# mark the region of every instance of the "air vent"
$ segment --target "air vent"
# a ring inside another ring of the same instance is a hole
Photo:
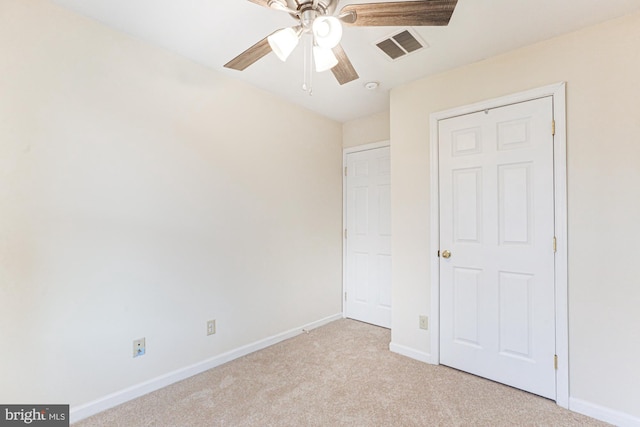
[[[419,39],[416,33],[407,29],[386,38],[374,44],[391,60],[396,60],[407,55],[428,47],[427,44]]]

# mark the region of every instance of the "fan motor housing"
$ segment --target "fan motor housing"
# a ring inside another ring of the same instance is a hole
[[[317,0],[315,10],[321,15],[329,15],[333,14],[336,8],[337,4],[337,0]],[[285,2],[288,8],[293,10],[302,11],[308,9],[313,9],[314,0],[304,0],[300,1],[292,0],[280,0]]]

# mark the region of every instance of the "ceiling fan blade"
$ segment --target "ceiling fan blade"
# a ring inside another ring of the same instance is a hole
[[[331,69],[331,70],[341,86],[359,78],[359,76],[345,52],[341,45],[338,45],[332,49],[332,50],[338,60],[338,64]]]
[[[345,6],[341,11],[339,16],[345,24],[357,26],[443,26],[448,24],[456,6],[458,0],[422,0],[418,1],[354,4]]]
[[[248,0],[251,2],[258,5],[275,10],[283,11],[288,13],[295,14],[298,12],[289,8],[287,4],[286,0]]]
[[[223,67],[241,71],[245,69],[272,51],[267,39],[266,37],[258,42],[224,65]]]

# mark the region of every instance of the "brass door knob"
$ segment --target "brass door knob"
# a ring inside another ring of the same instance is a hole
[[[442,257],[446,259],[450,258],[451,256],[451,252],[448,250],[444,250],[442,253]]]

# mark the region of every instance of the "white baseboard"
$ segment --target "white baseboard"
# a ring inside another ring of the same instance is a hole
[[[205,360],[200,362],[166,374],[103,397],[88,403],[70,408],[70,422],[74,423],[103,411],[188,378],[238,358],[273,345],[301,334],[305,330],[312,330],[336,320],[343,318],[343,314],[339,313],[308,324],[255,342]]]
[[[433,364],[431,356],[429,353],[422,352],[409,347],[398,344],[391,342],[389,346],[390,351],[425,363]]]
[[[640,418],[592,403],[579,399],[571,397],[569,400],[569,409],[572,411],[621,427],[640,427]]]

